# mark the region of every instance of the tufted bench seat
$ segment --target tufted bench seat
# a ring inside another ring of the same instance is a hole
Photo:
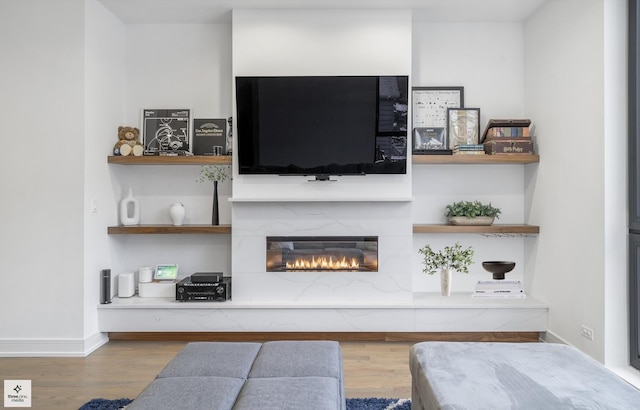
[[[196,342],[187,344],[176,356],[127,408],[127,410],[152,409],[184,409],[195,410],[200,409],[239,410],[273,409],[343,410],[347,408],[344,392],[341,349],[338,343],[333,341],[278,341],[261,343]]]
[[[489,410],[512,409],[524,410],[577,409],[627,409],[640,408],[640,391],[635,388],[593,359],[573,347],[560,344],[532,343],[423,342],[412,346],[409,357],[412,380],[412,409],[485,409]]]

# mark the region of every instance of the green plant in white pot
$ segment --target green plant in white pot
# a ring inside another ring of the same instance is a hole
[[[484,204],[477,200],[475,201],[462,201],[447,205],[445,215],[451,224],[456,225],[491,225],[494,221],[495,218],[499,218],[501,211],[499,208],[493,207],[491,203]]]
[[[462,273],[469,273],[469,267],[473,261],[474,251],[471,246],[464,250],[458,241],[452,246],[445,246],[445,248],[437,252],[433,250],[429,244],[419,249],[419,253],[423,255],[423,272],[432,275],[439,270],[441,274],[441,292],[443,296],[449,296],[451,292],[452,271],[456,271]]]

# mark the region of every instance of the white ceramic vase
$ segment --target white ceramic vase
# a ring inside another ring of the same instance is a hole
[[[171,205],[169,209],[170,217],[172,221],[173,225],[178,226],[182,225],[186,212],[185,208],[182,203],[175,203]]]
[[[129,188],[128,195],[121,201],[120,206],[120,217],[122,225],[129,226],[134,225],[138,225],[140,222],[140,208],[138,200],[133,197],[132,188]]]
[[[452,274],[453,271],[450,269],[441,269],[440,273],[441,277],[441,292],[442,296],[450,296],[451,292]]]

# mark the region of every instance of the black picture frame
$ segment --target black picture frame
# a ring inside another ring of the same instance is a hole
[[[480,108],[447,108],[447,115],[448,132],[447,136],[449,143],[449,148],[452,149],[459,145],[478,145],[480,140]]]
[[[145,155],[156,155],[163,152],[190,152],[191,109],[143,109],[142,114],[142,123],[143,142],[145,149]]]
[[[448,143],[446,129],[445,127],[415,127],[413,130],[413,154],[431,154],[435,151],[441,151],[448,150]]]
[[[450,108],[464,108],[464,87],[460,86],[431,86],[427,87],[412,87],[412,104],[413,154],[430,154],[448,149],[448,121],[447,110]],[[429,144],[424,140],[428,137],[434,137],[437,141],[446,143],[444,149],[437,148],[439,144]],[[443,134],[441,138],[441,136],[439,129],[443,129]]]

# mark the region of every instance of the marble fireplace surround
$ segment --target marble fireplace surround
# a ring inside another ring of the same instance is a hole
[[[328,305],[347,302],[396,301],[407,301],[413,298],[411,278],[412,260],[412,228],[406,217],[411,211],[410,202],[385,201],[297,202],[239,202],[233,203],[232,220],[232,248],[233,302],[277,302],[281,303],[322,302]],[[266,256],[266,237],[276,237],[293,236],[339,237],[344,236],[378,236],[378,272],[339,271],[335,272],[300,271],[292,272],[267,272],[265,264]]]

